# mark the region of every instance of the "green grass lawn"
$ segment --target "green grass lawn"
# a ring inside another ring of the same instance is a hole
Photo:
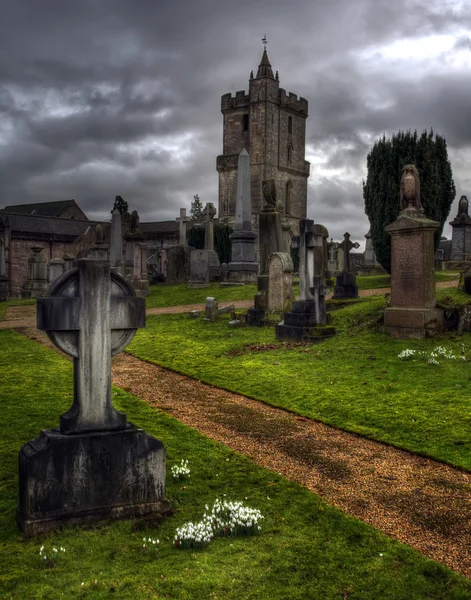
[[[38,436],[41,429],[58,426],[59,414],[70,406],[72,395],[72,364],[57,354],[11,331],[0,331],[1,414],[0,463],[0,598],[30,599],[87,598],[99,600],[107,598],[133,599],[162,598],[196,600],[210,598],[232,599],[405,600],[441,599],[462,600],[471,598],[471,582],[403,545],[385,537],[372,527],[342,514],[305,489],[253,464],[250,460],[215,443],[121,390],[114,390],[114,402],[119,409],[126,411],[128,419],[162,440],[166,446],[168,469],[183,458],[189,461],[191,476],[187,483],[177,483],[168,478],[167,494],[176,514],[160,523],[136,521],[105,523],[92,527],[72,527],[34,539],[24,539],[15,525],[17,489],[17,454],[23,443]],[[261,510],[264,517],[262,530],[258,536],[220,538],[201,550],[177,550],[172,544],[175,529],[187,521],[200,519],[206,505],[225,495]],[[54,567],[46,567],[39,555],[40,545],[66,548]],[[145,553],[142,548],[142,536],[161,539],[155,554]]]
[[[150,294],[146,299],[146,304],[147,308],[155,308],[184,305],[189,304],[204,304],[206,297],[215,296],[219,302],[229,302],[237,300],[244,300],[252,299],[257,290],[255,285],[250,285],[231,287],[222,287],[217,283],[212,283],[208,288],[198,289],[188,289],[187,284],[171,285],[167,285],[163,284],[150,286]]]
[[[441,360],[439,365],[431,366],[418,356],[408,363],[398,360],[398,354],[406,348],[429,351],[441,344],[459,356],[465,343],[468,355],[471,359],[471,333],[459,337],[445,336],[443,340],[405,341],[393,339],[382,333],[377,333],[367,326],[378,319],[384,307],[384,297],[360,298],[333,312],[334,322],[338,335],[316,345],[287,348],[276,342],[273,328],[228,328],[226,316],[214,323],[188,319],[185,315],[149,317],[146,329],[139,331],[128,350],[137,357],[162,365],[200,380],[347,430],[471,470],[471,428],[470,363],[462,360]]]

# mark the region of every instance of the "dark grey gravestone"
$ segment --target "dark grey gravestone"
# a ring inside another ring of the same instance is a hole
[[[208,254],[209,274],[209,281],[220,281],[220,263],[218,254],[214,249],[214,218],[216,213],[216,209],[212,203],[207,203],[204,210],[205,224],[205,233],[204,250],[206,250]]]
[[[118,267],[122,266],[123,256],[123,241],[122,234],[121,213],[117,210],[112,211],[111,231],[110,254],[110,262],[112,267]]]
[[[170,509],[165,497],[165,450],[161,442],[126,421],[126,416],[113,407],[111,396],[111,357],[121,351],[133,338],[137,328],[145,326],[145,300],[137,297],[130,283],[119,274],[110,270],[110,263],[105,260],[82,259],[50,286],[47,297],[37,301],[37,326],[46,332],[55,345],[74,359],[74,398],[72,406],[60,419],[60,429],[42,431],[39,438],[24,445],[19,454],[19,495],[18,522],[26,535],[34,535],[71,523],[82,523],[111,518],[124,518],[166,512]],[[97,243],[91,254],[99,255],[102,250]]]
[[[48,287],[47,272],[47,263],[45,258],[42,253],[44,248],[40,246],[30,247],[31,253],[29,260],[29,276],[27,281],[24,285],[22,291],[22,297],[27,298],[37,298],[45,295]]]
[[[260,256],[259,275],[257,278],[257,286],[258,292],[254,298],[254,308],[249,309],[246,318],[246,324],[252,326],[259,326],[263,323],[265,312],[268,307],[268,258],[274,253],[284,251],[283,235],[279,207],[276,196],[276,187],[274,179],[269,179],[262,182],[262,188],[264,200],[264,206],[259,215],[259,248]]]
[[[216,321],[219,315],[218,310],[218,302],[216,298],[212,297],[207,297],[205,303],[205,320],[210,321]]]
[[[0,301],[6,300],[9,296],[9,280],[6,274],[5,246],[5,242],[3,237],[0,237]]]
[[[183,246],[180,245],[176,246],[170,246],[166,251],[166,284],[175,284],[188,283],[190,276],[190,255],[193,248],[189,246]]]
[[[344,241],[337,246],[343,250],[344,258],[343,272],[336,277],[336,284],[334,291],[333,299],[349,299],[358,297],[358,288],[356,285],[356,276],[351,267],[351,259],[350,252],[352,248],[358,248],[359,244],[357,242],[353,243],[350,240],[350,235],[347,231],[344,235]]]
[[[461,196],[458,206],[458,213],[454,220],[450,224],[452,227],[452,238],[451,261],[469,261],[471,258],[471,219],[469,215],[469,204],[466,196]]]
[[[276,339],[283,340],[312,341],[335,333],[335,328],[326,326],[329,320],[325,308],[325,297],[329,292],[324,280],[325,260],[324,228],[320,225],[315,225],[311,219],[300,220],[300,235],[293,238],[292,245],[299,250],[300,301],[293,302],[291,311],[284,314],[284,319],[276,328]]]
[[[64,261],[58,258],[49,260],[49,283],[53,282],[57,279],[64,273],[65,267]]]
[[[189,288],[204,288],[209,287],[210,267],[209,261],[210,259],[208,250],[192,250],[190,257],[190,281],[188,285]]]

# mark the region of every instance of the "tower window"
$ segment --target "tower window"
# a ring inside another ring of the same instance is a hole
[[[248,131],[249,127],[249,116],[248,114],[244,114],[243,117],[243,130],[244,132]]]
[[[292,134],[292,118],[290,115],[288,118],[288,133],[291,134]]]
[[[291,164],[292,160],[293,147],[292,144],[290,144],[288,145],[287,154],[287,158],[288,164]]]

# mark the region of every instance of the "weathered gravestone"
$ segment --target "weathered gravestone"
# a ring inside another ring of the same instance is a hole
[[[400,189],[400,204],[402,209],[397,220],[385,228],[391,237],[391,257],[392,261],[391,284],[391,306],[385,310],[384,323],[389,334],[394,337],[406,339],[422,339],[443,324],[443,310],[436,309],[436,288],[434,270],[434,234],[439,226],[438,222],[430,220],[425,216],[420,197],[420,183],[418,171],[414,165],[403,166]]]
[[[202,288],[209,287],[210,267],[210,258],[207,250],[192,250],[190,257],[190,281],[188,285],[189,288]]]
[[[4,238],[0,236],[0,301],[6,300],[9,296],[9,279],[6,273],[5,247]]]
[[[325,285],[324,279],[326,262],[325,251],[326,247],[325,243],[326,229],[321,225],[315,225],[313,221],[308,219],[302,219],[300,223],[300,235],[293,238],[292,246],[299,249],[300,300],[293,303],[292,310],[284,314],[284,319],[276,328],[276,339],[281,340],[303,340],[310,341],[334,334],[336,329],[326,324],[330,321],[325,308],[325,296],[329,294],[329,290]]]
[[[176,221],[179,222],[179,245],[183,246],[187,245],[187,224],[190,220],[190,217],[186,215],[186,208],[180,208],[180,217],[176,218]]]
[[[218,310],[218,302],[216,298],[212,297],[207,297],[205,303],[205,320],[213,322],[216,321],[219,315]]]
[[[255,244],[256,235],[252,230],[252,211],[251,194],[250,171],[250,156],[244,148],[239,155],[238,161],[237,180],[236,213],[236,219],[234,231],[230,236],[231,244],[231,261],[228,266],[229,278],[230,282],[238,282],[242,283],[255,282],[257,278],[258,268],[258,264],[255,260]]]
[[[118,269],[121,274],[124,274],[123,245],[121,215],[121,214],[117,209],[112,212],[111,231],[110,254],[110,261],[112,269]]]
[[[57,279],[63,274],[65,269],[65,265],[64,260],[56,258],[49,261],[49,283],[51,283]]]
[[[166,251],[166,258],[162,258],[162,262],[167,261],[162,265],[166,272],[166,284],[175,284],[188,283],[190,276],[190,257],[193,247],[179,245],[177,246],[170,246]]]
[[[265,204],[259,215],[259,248],[260,258],[259,275],[257,278],[257,287],[258,291],[254,298],[254,307],[248,310],[246,317],[246,323],[251,326],[260,326],[263,322],[265,311],[268,307],[268,259],[274,252],[284,252],[284,243],[280,215],[276,195],[276,187],[274,179],[270,179],[262,181],[262,189]]]
[[[214,249],[214,218],[216,213],[216,209],[212,203],[207,203],[204,210],[205,224],[205,233],[204,250],[207,252],[209,268],[209,281],[218,281],[220,278],[220,263],[218,254]]]
[[[452,237],[451,260],[454,261],[467,261],[471,260],[471,218],[469,215],[469,204],[466,196],[462,195],[458,205],[458,212],[456,217],[450,224],[452,228]]]
[[[292,258],[289,253],[283,252],[276,252],[271,255],[268,260],[268,289],[267,302],[269,310],[280,311],[286,310],[285,306],[287,301],[292,298],[292,276],[294,269]]]
[[[34,246],[30,248],[31,252],[31,255],[29,259],[29,276],[27,281],[24,285],[22,291],[22,298],[36,298],[44,296],[48,287],[47,274],[47,263],[45,258],[42,254],[44,248],[40,246]]]
[[[358,298],[358,288],[356,285],[356,275],[352,270],[351,263],[350,250],[353,248],[358,248],[359,246],[358,242],[352,243],[350,240],[350,234],[346,232],[342,243],[338,244],[338,248],[343,251],[343,272],[336,277],[336,284],[334,291],[333,299],[341,299]]]
[[[130,283],[119,274],[111,271],[109,262],[104,260],[82,259],[75,262],[75,266],[51,285],[46,298],[39,299],[37,305],[37,327],[46,331],[51,341],[74,360],[74,398],[72,406],[60,419],[60,429],[43,430],[38,438],[25,444],[19,452],[19,497],[18,522],[26,535],[35,535],[71,522],[77,524],[109,518],[127,518],[169,511],[169,506],[165,498],[165,449],[161,442],[125,420],[126,416],[113,407],[111,396],[111,357],[125,348],[136,333],[136,329],[145,326],[145,300],[136,296]]]

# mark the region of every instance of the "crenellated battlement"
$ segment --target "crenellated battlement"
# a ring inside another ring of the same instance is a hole
[[[222,111],[234,109],[244,107],[249,105],[250,100],[249,95],[246,94],[245,90],[241,90],[236,92],[235,97],[230,93],[224,94],[221,98],[221,109]]]
[[[280,88],[280,106],[282,107],[289,108],[297,112],[304,113],[307,117],[308,109],[308,101],[304,98],[300,97],[298,99],[297,95],[291,92],[287,94],[286,90]]]

